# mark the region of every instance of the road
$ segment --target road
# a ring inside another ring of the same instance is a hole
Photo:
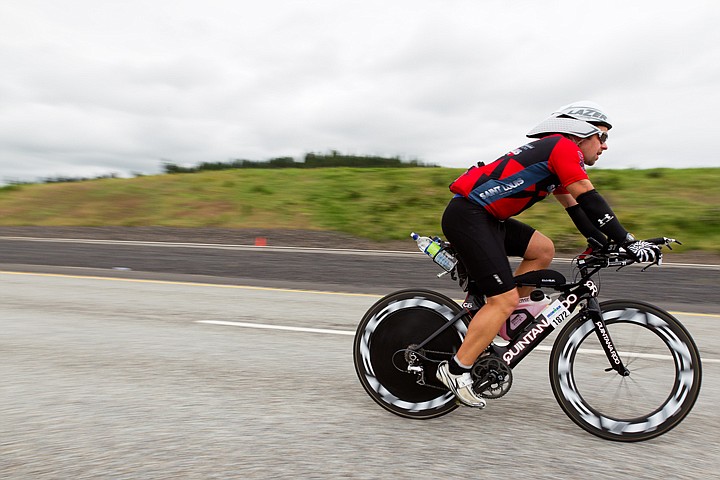
[[[383,294],[399,289],[415,287],[430,288],[455,297],[463,294],[450,277],[436,278],[439,269],[420,252],[387,252],[328,249],[220,245],[189,243],[67,239],[0,237],[0,269],[25,271],[29,268],[40,271],[73,272],[79,268],[100,275],[111,275],[132,278],[188,278],[215,283],[220,282],[237,284]],[[601,273],[601,298],[629,298],[647,301],[669,309],[705,313],[720,313],[720,296],[717,292],[720,269],[718,265],[687,266],[680,264],[667,264],[660,268],[654,267],[642,273],[640,266],[632,266],[617,272],[609,268]],[[552,266],[572,279],[571,263],[559,259]]]
[[[511,393],[480,411],[460,409],[444,417],[428,421],[413,421],[394,416],[377,407],[359,386],[352,365],[352,332],[363,312],[380,297],[374,292],[354,292],[352,286],[369,280],[352,278],[345,284],[331,282],[307,265],[297,271],[313,271],[312,282],[269,278],[250,281],[251,275],[213,279],[208,268],[181,273],[111,270],[146,256],[128,253],[100,261],[102,256],[91,250],[93,267],[24,265],[16,261],[3,269],[0,350],[0,478],[146,478],[360,478],[469,477],[562,478],[711,478],[720,470],[717,405],[720,400],[720,336],[716,329],[718,314],[677,313],[696,339],[704,359],[704,386],[694,410],[682,424],[665,436],[640,444],[619,444],[596,439],[568,421],[554,400],[547,379],[547,352],[535,351],[516,371]],[[275,253],[276,263],[292,264],[300,254]],[[338,266],[325,268],[317,252],[305,253],[334,275],[344,270]],[[150,247],[160,263],[172,248]],[[185,249],[183,266],[203,263]],[[362,257],[337,254],[345,263],[363,263]],[[39,243],[45,250],[58,252],[57,243]],[[245,258],[262,252],[249,249]],[[221,250],[217,263],[229,255]]]

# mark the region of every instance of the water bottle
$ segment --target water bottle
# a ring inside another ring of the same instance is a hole
[[[529,297],[522,297],[514,311],[510,316],[503,324],[498,334],[499,336],[508,341],[512,339],[525,329],[535,318],[539,314],[551,303],[551,299],[545,293],[540,290],[534,290]]]
[[[433,259],[433,261],[445,270],[449,272],[453,269],[457,261],[451,253],[443,249],[439,241],[434,241],[428,237],[420,236],[412,231],[411,236],[416,242],[419,249]]]

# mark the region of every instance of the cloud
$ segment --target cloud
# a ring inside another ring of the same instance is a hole
[[[557,107],[585,97],[603,104],[615,121],[609,146],[598,167],[719,166],[712,152],[712,116],[720,101],[716,86],[720,83],[720,34],[715,26],[720,18],[720,6],[707,0],[682,5],[665,1],[610,2],[580,5],[570,0],[548,2],[454,1],[333,1],[329,0],[242,2],[228,0],[178,1],[5,0],[0,6],[0,59],[5,69],[0,81],[0,179],[158,171],[163,159],[183,164],[244,158],[257,160],[334,149],[348,153],[394,155],[461,168],[480,160],[489,161],[526,140],[523,134]]]

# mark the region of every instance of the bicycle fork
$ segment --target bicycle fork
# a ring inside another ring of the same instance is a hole
[[[588,314],[594,325],[594,330],[611,366],[604,371],[608,371],[615,370],[618,374],[629,377],[630,373],[623,363],[619,355],[603,317],[599,302],[596,297],[588,298],[587,306]]]

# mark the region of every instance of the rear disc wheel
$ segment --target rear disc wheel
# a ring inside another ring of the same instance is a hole
[[[468,317],[463,317],[424,347],[421,353],[433,359],[421,361],[426,385],[418,384],[418,375],[407,372],[407,351],[409,347],[420,344],[427,338],[454,317],[461,309],[454,301],[440,294],[424,290],[404,290],[386,296],[369,309],[361,321],[355,336],[353,353],[355,369],[362,385],[373,400],[388,411],[407,418],[426,419],[441,416],[457,408],[456,397],[434,378],[439,360],[451,358],[458,350],[467,331]]]

